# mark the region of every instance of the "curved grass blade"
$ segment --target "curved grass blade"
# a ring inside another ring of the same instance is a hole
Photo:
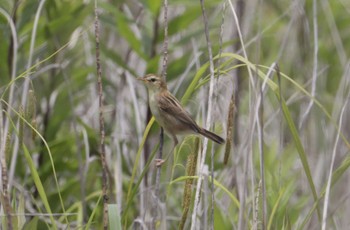
[[[65,213],[65,209],[62,197],[60,191],[60,189],[57,178],[55,167],[53,159],[52,154],[48,145],[45,139],[44,138],[37,129],[36,129],[18,112],[4,100],[2,98],[1,101],[5,104],[29,127],[31,128],[33,132],[35,132],[37,136],[39,136],[45,147],[48,153],[50,160],[53,172],[54,179],[61,206],[63,213]],[[69,223],[67,217],[65,217],[65,220],[68,225]],[[15,126],[12,122],[12,124],[15,129]]]

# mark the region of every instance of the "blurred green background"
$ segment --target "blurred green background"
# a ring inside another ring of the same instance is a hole
[[[210,76],[208,50],[200,1],[168,1],[168,65],[166,77],[169,89],[183,104],[201,127],[206,125],[207,116],[211,116],[211,130],[227,139],[224,146],[213,145],[210,141],[205,162],[210,172],[210,163],[214,160],[214,178],[216,182],[212,192],[209,177],[205,176],[201,191],[199,210],[193,210],[196,177],[190,187],[188,215],[182,203],[187,199],[185,195],[186,163],[188,156],[199,152],[195,137],[182,138],[174,154],[168,153],[172,146],[171,139],[165,135],[164,154],[173,154],[162,170],[160,185],[160,201],[155,212],[155,168],[150,155],[158,149],[159,129],[157,123],[151,127],[146,143],[142,145],[144,132],[151,116],[147,106],[147,93],[145,87],[134,79],[149,73],[162,73],[164,32],[163,0],[97,1],[100,30],[100,56],[102,75],[106,145],[109,185],[109,202],[114,211],[111,228],[136,229],[157,228],[178,229],[185,216],[184,229],[190,229],[193,211],[197,216],[197,229],[288,229],[319,229],[324,225],[326,229],[346,229],[350,224],[349,176],[350,122],[349,118],[350,68],[350,2],[345,0],[299,1],[256,0],[240,1],[206,0],[205,7],[215,67],[215,75],[212,114],[207,114]],[[103,225],[102,172],[100,154],[99,110],[95,52],[94,1],[66,0],[34,1],[0,0],[0,63],[2,184],[7,187],[14,229],[101,229]],[[1,229],[10,229],[5,216],[6,197],[1,196]],[[280,84],[273,68],[273,63],[278,63],[281,74]],[[263,82],[268,78],[268,83],[261,94]],[[228,163],[224,164],[224,155],[229,153]],[[329,182],[329,193],[325,192]]]

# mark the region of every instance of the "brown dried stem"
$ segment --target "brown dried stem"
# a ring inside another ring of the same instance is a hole
[[[104,123],[103,110],[104,112],[103,103],[103,94],[102,77],[102,73],[100,61],[99,35],[99,21],[97,9],[97,3],[95,0],[95,23],[94,21],[95,27],[95,32],[96,54],[96,60],[97,76],[98,84],[99,106],[99,115],[100,137],[100,154],[102,169],[102,184],[103,206],[103,228],[107,230],[108,228],[108,196],[107,192],[108,188],[107,165],[105,155],[105,132]]]
[[[162,71],[161,75],[164,80],[166,80],[166,74],[168,58],[168,20],[167,16],[168,10],[168,4],[167,0],[164,0],[163,6],[164,8],[164,33],[163,54],[163,62]],[[160,192],[160,183],[161,171],[161,167],[157,167],[156,170],[155,191],[155,195],[156,199],[155,206],[160,202],[160,196],[159,198]],[[160,135],[160,143],[158,155],[158,159],[162,159],[163,155],[163,151],[164,133],[163,128],[161,128]],[[159,216],[158,215],[159,212],[156,212],[154,220],[152,225],[155,226],[155,222],[158,221]],[[173,153],[168,153],[171,154]]]

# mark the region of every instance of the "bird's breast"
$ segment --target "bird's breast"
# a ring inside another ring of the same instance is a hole
[[[149,103],[150,109],[157,122],[160,123],[161,127],[163,125],[161,119],[160,110],[158,105],[157,94],[153,92],[149,92]]]

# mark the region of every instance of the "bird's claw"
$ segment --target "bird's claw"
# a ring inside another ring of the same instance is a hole
[[[161,167],[164,162],[165,164],[165,160],[161,159],[155,159],[156,167]]]

